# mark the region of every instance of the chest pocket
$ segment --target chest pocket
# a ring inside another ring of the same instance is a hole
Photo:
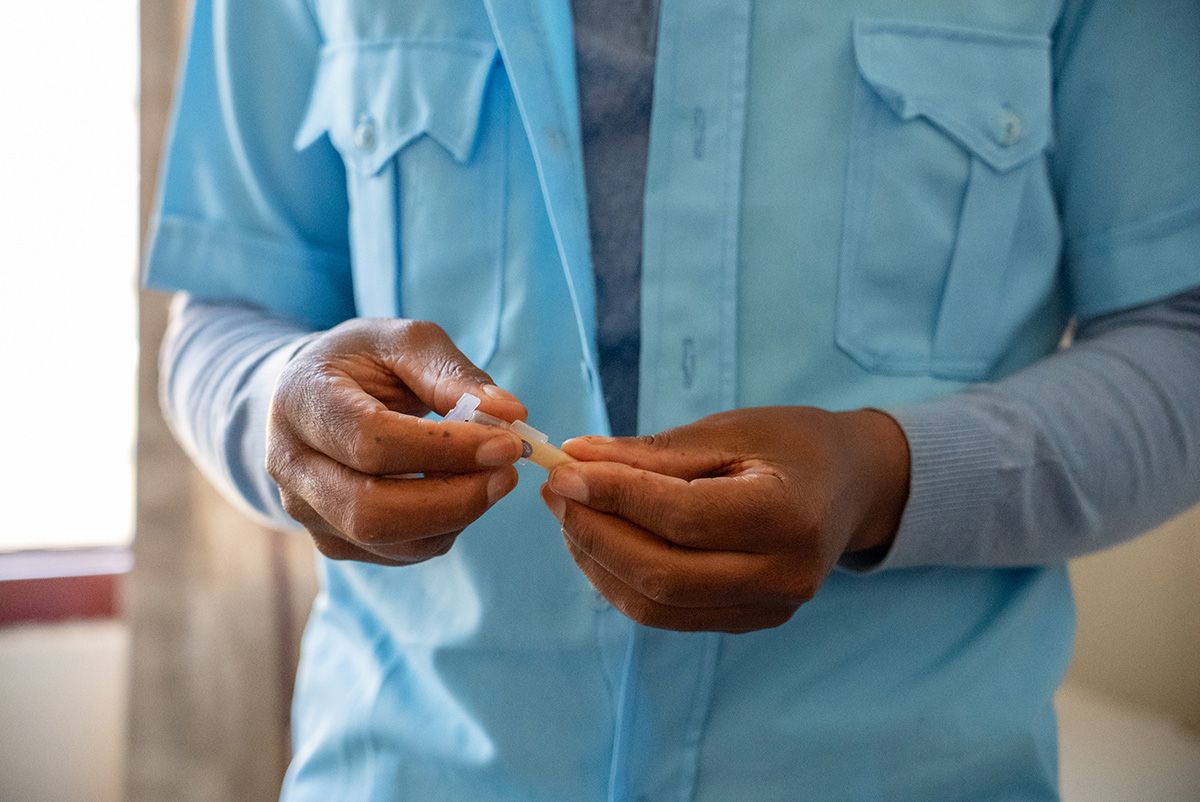
[[[1049,42],[1048,38],[908,22],[857,20],[853,34],[858,69],[836,315],[838,345],[869,371],[894,374],[931,375],[960,381],[984,378],[1021,329],[1044,305],[1054,283],[1058,233],[1042,157],[1050,140],[1051,122]]]
[[[363,317],[402,317],[433,321],[442,327],[465,355],[477,365],[485,365],[495,350],[500,320],[507,164],[508,102],[495,42],[398,38],[327,46],[322,54],[308,110],[296,138],[296,148],[304,148],[326,133],[345,161],[350,203],[350,228],[356,312]]]

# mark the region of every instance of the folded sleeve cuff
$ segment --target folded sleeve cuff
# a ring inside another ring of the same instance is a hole
[[[1200,200],[1152,218],[1112,231],[1067,242],[1067,255],[1075,313],[1082,319],[1124,308],[1140,305],[1182,292],[1200,283]]]
[[[169,291],[185,291],[197,297],[234,298],[251,302],[290,319],[318,328],[328,328],[355,315],[349,258],[346,254],[311,249],[298,244],[259,236],[231,227],[164,214],[156,220],[152,247],[146,264],[145,283],[148,288]]]

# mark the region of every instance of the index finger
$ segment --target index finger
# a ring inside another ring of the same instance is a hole
[[[595,510],[623,518],[675,544],[696,549],[766,553],[773,550],[773,544],[764,539],[764,533],[779,529],[774,520],[781,480],[769,474],[752,473],[726,477],[705,477],[689,480],[664,475],[618,463],[581,461],[558,467],[550,475],[549,484],[552,491]]]
[[[562,444],[562,450],[578,460],[589,461],[616,462],[655,473],[686,479],[693,479],[719,473],[735,458],[708,443],[689,442],[681,428],[656,434],[621,438],[598,436],[583,436],[570,439]]]
[[[591,562],[639,596],[657,606],[677,608],[716,608],[774,601],[777,595],[763,581],[768,557],[737,552],[687,549],[665,542],[654,534],[628,521],[568,502],[562,523],[562,532],[575,560],[591,579],[597,576],[582,563]],[[628,593],[618,592],[627,599]]]
[[[469,423],[436,421],[393,411],[358,387],[349,377],[327,378],[325,392],[309,396],[303,409],[293,412],[283,424],[309,447],[360,473],[381,476],[431,472],[442,473],[466,473],[513,463],[522,455],[521,439],[511,432]]]

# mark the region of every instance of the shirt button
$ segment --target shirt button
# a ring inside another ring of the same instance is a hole
[[[611,609],[611,605],[603,595],[599,591],[593,590],[592,593],[592,601],[594,609],[599,612],[603,612]]]
[[[561,153],[566,150],[566,138],[563,132],[559,127],[551,125],[545,128],[545,140],[549,148],[556,152]]]
[[[373,118],[364,115],[358,122],[353,133],[353,142],[356,148],[363,151],[370,151],[374,149],[377,143],[377,135],[376,124]]]
[[[996,139],[1001,146],[1008,147],[1014,145],[1019,142],[1022,136],[1022,123],[1020,117],[1015,113],[1010,110],[1005,110],[1001,119],[1000,127]]]

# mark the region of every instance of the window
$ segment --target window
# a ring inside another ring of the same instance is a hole
[[[0,494],[6,516],[0,531],[0,552],[74,548],[128,546],[132,536],[137,344],[136,305],[138,198],[138,7],[135,0],[60,0],[56,2],[0,2],[0,153],[5,161],[0,173],[0,268],[4,283],[0,295],[0,403],[4,466]]]

